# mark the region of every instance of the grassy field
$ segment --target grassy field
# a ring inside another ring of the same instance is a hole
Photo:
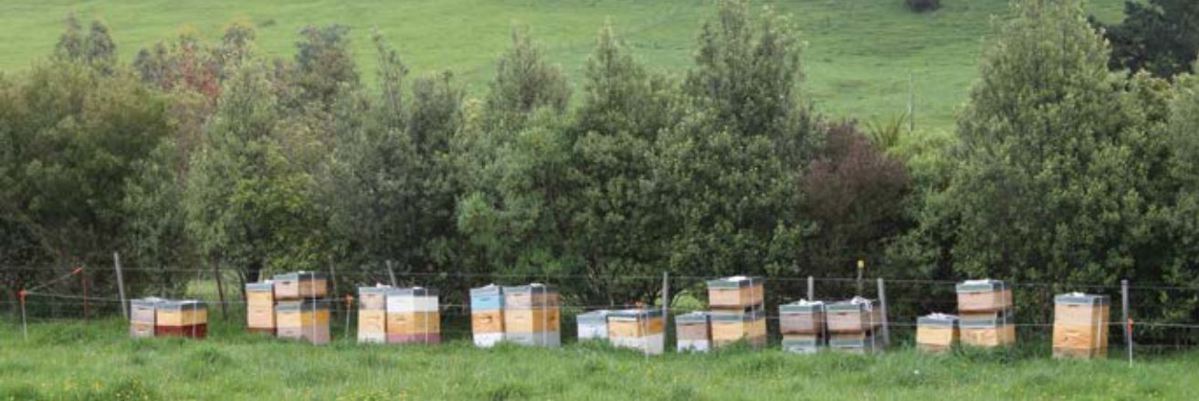
[[[1188,400],[1199,394],[1199,382],[1190,377],[1199,366],[1199,354],[1185,354],[1142,361],[1131,367],[1119,359],[1087,362],[1050,360],[1037,353],[1022,355],[963,352],[946,356],[928,356],[904,348],[879,356],[858,356],[828,353],[811,356],[785,354],[777,350],[754,351],[738,348],[709,355],[670,354],[648,358],[637,353],[588,344],[569,344],[562,349],[528,349],[506,346],[488,350],[476,349],[463,340],[427,347],[360,346],[344,339],[320,348],[241,334],[239,325],[216,325],[208,341],[185,341],[174,339],[132,340],[125,337],[125,324],[118,320],[65,323],[40,323],[30,326],[30,340],[22,340],[18,325],[0,321],[0,400],[249,400],[272,399],[303,400],[724,400],[1147,400]]]
[[[0,3],[0,71],[19,71],[49,53],[62,30],[62,18],[73,9],[83,19],[99,18],[109,23],[124,59],[130,60],[138,49],[186,30],[214,39],[231,20],[248,20],[258,26],[260,51],[273,56],[291,57],[299,28],[305,25],[338,23],[352,27],[356,56],[369,79],[374,73],[374,59],[368,39],[371,27],[378,27],[400,49],[408,64],[418,73],[448,69],[464,79],[472,91],[479,92],[492,74],[494,61],[507,45],[510,27],[528,24],[551,58],[562,65],[570,75],[577,78],[599,27],[608,19],[643,60],[666,72],[681,73],[691,62],[694,40],[702,19],[710,13],[712,0],[444,0],[360,1],[318,0],[280,2],[261,0],[99,0],[93,1],[7,0]],[[992,17],[1006,15],[1008,0],[945,0],[943,9],[923,16],[905,11],[900,0],[792,0],[788,1],[757,1],[758,5],[771,4],[794,17],[809,45],[805,53],[807,97],[825,114],[869,120],[904,113],[909,97],[909,79],[914,83],[918,125],[925,130],[944,131],[952,128],[953,117],[977,72],[977,60],[983,35],[989,31]],[[1106,21],[1119,19],[1123,0],[1092,0],[1089,9]]]

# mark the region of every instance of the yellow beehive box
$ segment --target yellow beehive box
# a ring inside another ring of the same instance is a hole
[[[936,313],[918,318],[917,327],[917,336],[916,341],[919,350],[927,352],[945,352],[950,350],[958,343],[960,336],[957,316]]]
[[[1016,333],[1013,315],[1008,310],[997,312],[965,313],[959,314],[959,321],[960,341],[962,345],[987,348],[993,347],[1007,346],[1016,343]]]
[[[325,273],[301,271],[299,272],[289,273],[277,275],[273,277],[275,300],[290,300],[322,298],[328,295],[328,280]]]
[[[312,300],[305,301],[287,301],[279,302],[276,308],[276,324],[278,328],[300,328],[312,326],[322,326],[327,327],[329,324],[329,310],[327,302]]]
[[[472,328],[472,333],[500,333],[504,332],[504,319],[502,310],[491,310],[475,311],[471,314]]]
[[[358,311],[358,341],[361,343],[382,343],[386,342],[387,327],[387,314],[385,310],[378,310],[366,309]]]
[[[608,338],[619,337],[641,337],[662,334],[665,326],[663,316],[661,310],[651,310],[642,309],[638,310],[631,310],[617,311],[608,317]]]
[[[247,283],[245,286],[245,292],[247,305],[252,306],[273,306],[275,302],[274,289],[273,281],[268,280],[257,283]]]
[[[503,325],[506,333],[512,333],[556,332],[560,330],[560,311],[556,308],[552,309],[525,309],[505,310],[503,314]]]
[[[440,333],[441,328],[440,323],[440,316],[438,312],[388,312],[386,328],[388,334],[411,334]]]
[[[875,307],[875,301],[859,297],[856,297],[850,300],[831,303],[825,306],[826,329],[831,333],[854,333],[871,332],[881,326],[883,318],[879,309]]]
[[[764,298],[764,291],[763,280],[759,278],[743,276],[735,276],[714,280],[707,281],[709,306],[714,309],[724,309],[741,310],[762,305]]]
[[[955,288],[957,295],[959,313],[986,312],[991,312],[1009,309],[1013,306],[1012,290],[1004,281],[988,280],[970,280],[957,284]]]
[[[253,329],[275,329],[275,315],[274,306],[267,306],[249,306],[247,312],[247,327]]]
[[[156,326],[161,327],[175,327],[207,324],[207,307],[202,301],[186,300],[184,301],[164,301],[157,304],[156,309]]]
[[[1079,293],[1072,293],[1055,296],[1055,320],[1053,330],[1053,353],[1055,357],[1093,358],[1106,356],[1107,350],[1110,313],[1109,297],[1098,295],[1090,295]]]
[[[753,347],[760,347],[766,345],[766,322],[764,313],[760,308],[748,311],[710,311],[712,346],[721,347],[744,340]]]

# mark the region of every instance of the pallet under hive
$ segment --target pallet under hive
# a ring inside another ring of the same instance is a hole
[[[1104,358],[1107,354],[1110,317],[1110,301],[1107,296],[1072,293],[1055,296],[1055,319],[1053,329],[1053,354],[1055,358]]]
[[[163,300],[155,305],[155,336],[184,337],[201,339],[206,337],[208,320],[207,306],[203,302],[194,300],[185,300],[181,301]]]
[[[710,351],[712,342],[711,339],[711,327],[710,316],[708,312],[699,311],[675,316],[675,324],[677,340],[676,348],[678,352],[705,352]]]
[[[734,276],[720,279],[707,281],[709,304],[709,308],[716,309],[743,310],[748,308],[762,306],[764,299],[764,282],[761,278],[742,276]]]
[[[276,308],[277,336],[281,338],[306,341],[315,345],[327,344],[331,340],[329,324],[329,306],[327,302],[316,300],[306,300],[302,301],[281,301]]]
[[[767,341],[767,334],[765,314],[761,308],[754,308],[744,311],[732,311],[714,310],[710,312],[711,326],[712,346],[718,348],[743,341],[756,348],[765,346]]]
[[[274,293],[276,301],[324,298],[328,295],[328,280],[326,274],[319,272],[300,271],[291,273],[280,274],[273,277],[274,287]]]
[[[414,343],[435,344],[441,342],[441,329],[438,294],[436,290],[420,287],[396,289],[389,291],[386,296],[386,335],[387,343],[394,344],[409,344]]]
[[[576,315],[577,329],[577,338],[580,341],[595,340],[604,340],[608,339],[608,317],[614,311],[606,310],[596,310]]]
[[[917,331],[916,340],[918,349],[925,352],[936,353],[941,353],[949,351],[958,343],[960,336],[958,316],[935,313],[930,315],[919,317],[917,321]]]
[[[664,353],[665,345],[665,321],[663,312],[659,309],[631,309],[614,312],[608,316],[608,339],[614,346],[641,350],[644,354],[657,355]]]
[[[470,289],[470,296],[472,335],[474,344],[479,347],[490,347],[504,340],[504,324],[503,303],[504,299],[502,287],[493,284],[482,287]]]
[[[559,293],[551,287],[541,284],[534,283],[529,285],[509,287],[503,287],[504,305],[503,315],[504,321],[504,340],[517,344],[532,346],[557,347],[561,345],[560,324]]]

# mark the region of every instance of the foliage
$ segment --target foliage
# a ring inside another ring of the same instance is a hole
[[[937,10],[941,7],[940,0],[905,0],[905,6],[910,10],[914,12],[921,13],[933,11]]]
[[[1147,2],[1125,1],[1124,21],[1117,25],[1106,26],[1099,24],[1113,47],[1109,65],[1114,69],[1128,69],[1134,72],[1147,71],[1157,76],[1168,78],[1180,73],[1193,71],[1193,63],[1199,53],[1199,3],[1189,0],[1151,0]]]

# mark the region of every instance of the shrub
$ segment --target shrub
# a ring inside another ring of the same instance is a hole
[[[934,11],[940,8],[940,0],[905,0],[905,3],[909,10],[919,13]]]

